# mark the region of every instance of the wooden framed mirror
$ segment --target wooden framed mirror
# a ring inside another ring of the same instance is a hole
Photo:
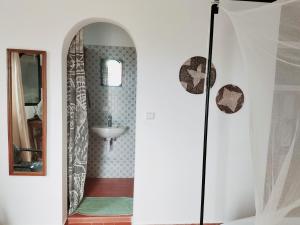
[[[8,81],[8,127],[9,161],[9,175],[42,176],[46,175],[46,171],[47,121],[47,111],[46,58],[46,51],[15,49],[7,49]]]

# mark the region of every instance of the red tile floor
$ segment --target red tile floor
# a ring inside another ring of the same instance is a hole
[[[131,178],[89,178],[86,180],[85,191],[85,196],[90,197],[133,197],[133,186],[134,180]],[[77,214],[69,216],[66,225],[131,225],[131,216],[115,216],[105,217],[89,216],[85,216]]]

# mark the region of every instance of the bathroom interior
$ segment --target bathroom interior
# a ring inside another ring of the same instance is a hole
[[[89,132],[88,139],[87,171],[84,192],[84,197],[82,202],[77,209],[69,218],[69,222],[78,222],[79,217],[96,216],[109,216],[110,218],[122,216],[121,221],[129,221],[132,214],[134,174],[135,144],[136,97],[137,67],[137,61],[136,52],[133,41],[126,31],[119,27],[110,23],[99,22],[85,26],[82,30],[84,53],[84,65],[86,76],[86,84],[88,128]]]

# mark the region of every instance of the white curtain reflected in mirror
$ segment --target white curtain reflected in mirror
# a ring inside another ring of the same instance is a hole
[[[12,81],[12,132],[13,144],[16,151],[23,149],[29,149],[31,148],[30,144],[29,133],[25,109],[25,104],[23,87],[21,67],[19,54],[15,52],[11,55]],[[31,152],[27,151],[20,152],[21,161],[27,162],[31,162]]]

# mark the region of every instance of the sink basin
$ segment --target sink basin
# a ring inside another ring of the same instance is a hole
[[[99,136],[106,139],[115,138],[119,137],[120,136],[125,133],[128,128],[126,127],[92,127],[92,131],[98,135]]]

